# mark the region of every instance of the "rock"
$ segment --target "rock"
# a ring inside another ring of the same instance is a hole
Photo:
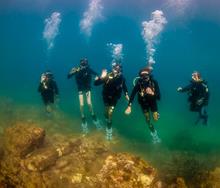
[[[56,167],[59,169],[66,167],[69,163],[67,160],[61,160],[56,162]]]
[[[209,181],[208,183],[210,186],[211,184],[213,188],[217,188],[220,187],[220,167],[216,167],[215,170],[214,170],[211,172],[210,173]]]
[[[155,176],[149,176],[144,174],[140,174],[138,177],[138,181],[144,186],[142,187],[149,187],[153,181],[154,177]]]
[[[58,133],[55,137],[55,140],[53,136],[45,138],[45,132],[43,129],[36,127],[18,124],[15,126],[7,129],[4,134],[4,150],[7,154],[2,158],[0,172],[3,176],[2,182],[6,182],[7,187],[26,188],[64,188],[62,187],[71,188],[73,187],[78,188],[106,188],[110,187],[115,188],[149,188],[151,187],[156,175],[156,170],[144,161],[130,154],[116,153],[111,152],[105,144],[95,137],[91,138],[82,138],[74,139]]]
[[[0,138],[0,161],[3,157],[4,153],[4,149],[2,144],[3,140],[1,136]]]
[[[147,163],[140,159],[138,159],[133,156],[129,154],[113,154],[115,155],[110,155],[107,157],[103,166],[99,173],[97,175],[98,181],[99,179],[100,184],[105,185],[101,187],[111,187],[130,188],[134,187],[143,188],[147,188],[151,186],[156,175],[156,170],[149,165]],[[148,169],[147,173],[146,174],[146,169]]]
[[[75,183],[73,184],[77,183],[81,183],[82,181],[82,179],[83,175],[79,173],[78,173],[74,175],[73,175],[71,179],[72,183]]]
[[[8,154],[16,156],[22,157],[22,158],[31,152],[36,148],[40,147],[43,143],[44,142],[45,132],[42,128],[36,127],[31,126],[31,127],[20,124],[17,124],[17,125],[6,129],[4,133],[4,149],[7,153]]]
[[[179,177],[178,177],[176,181],[176,187],[179,188],[187,188],[186,183],[185,185],[185,180],[183,178]]]
[[[47,149],[47,150],[39,152],[38,154],[34,154],[26,159],[24,163],[26,168],[31,171],[42,171],[49,167],[50,166],[55,164],[59,156],[57,151],[54,149]]]
[[[46,148],[42,150],[38,150],[38,151],[31,154],[32,155],[26,158],[24,163],[26,168],[31,171],[42,171],[55,164],[58,158],[59,158],[70,153],[74,150],[74,147],[78,147],[79,141],[80,140],[77,140],[74,142],[60,144],[60,146],[55,148],[53,147]]]

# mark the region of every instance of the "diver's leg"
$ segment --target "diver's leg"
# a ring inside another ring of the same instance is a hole
[[[83,133],[86,134],[88,133],[88,126],[86,120],[86,118],[84,114],[84,101],[83,92],[81,91],[79,91],[79,98],[80,110],[82,122],[82,125],[81,123]]]
[[[95,115],[92,103],[91,96],[91,91],[87,91],[86,93],[87,105],[88,103],[89,110],[91,114],[93,122],[96,126],[96,127],[98,130],[102,129],[101,123],[100,123],[99,119],[97,119],[96,115]]]
[[[151,122],[150,113],[149,108],[150,108],[148,103],[140,101],[139,103],[140,103],[142,111],[145,117],[146,122],[147,122],[148,127],[152,133],[153,131],[154,133],[154,127],[152,123]]]
[[[145,119],[149,128],[151,132],[154,132],[154,127],[152,123],[151,124],[150,112],[146,110],[145,112],[144,110],[144,113]]]
[[[157,110],[157,106],[156,103],[149,103],[142,106],[144,107],[142,107],[146,120],[146,121],[150,130],[150,133],[152,137],[152,141],[155,145],[155,143],[160,143],[161,141],[159,137],[158,136],[157,132],[154,127],[154,126],[151,121],[150,113],[150,109],[151,109],[153,117],[153,118],[156,122],[159,118],[159,113],[156,111],[154,110]]]
[[[105,106],[105,110],[106,126],[106,138],[108,141],[112,140],[112,115],[114,110],[114,106]]]
[[[44,94],[46,95],[42,95],[42,97],[45,107],[46,115],[50,116],[52,111],[52,108],[50,104],[50,99],[49,94]]]
[[[95,115],[94,112],[92,103],[91,98],[91,91],[87,91],[86,94],[86,98],[89,109],[90,112],[92,116]]]
[[[150,104],[150,108],[153,116],[154,121],[158,121],[159,119],[159,115],[158,111],[157,102],[156,100],[152,100]],[[156,130],[155,129],[154,127],[154,132],[151,132],[151,134],[153,139],[153,143],[160,143],[161,141],[161,140],[158,135]]]
[[[53,110],[52,109],[52,105],[49,103],[47,103],[46,106],[46,111],[47,115],[51,115],[51,114]]]
[[[202,106],[200,111],[199,112],[200,118],[203,119],[203,124],[206,125],[207,125],[208,120],[208,116],[205,106]]]
[[[152,102],[151,100],[150,107],[153,117],[154,121],[158,121],[160,116],[159,112],[158,114],[158,109],[156,100],[153,100]]]
[[[80,110],[81,118],[83,119],[85,117],[84,112],[84,101],[83,92],[81,91],[79,91],[79,100]]]
[[[55,107],[54,102],[55,104],[55,97],[54,92],[52,95],[52,92],[49,96],[48,105],[48,109],[50,112],[50,113],[54,112]]]
[[[202,109],[201,106],[197,105],[194,101],[194,103],[191,103],[191,108],[189,109],[193,112],[197,112],[198,114],[198,116],[195,122],[195,125],[197,125],[200,121],[202,119],[201,112]]]

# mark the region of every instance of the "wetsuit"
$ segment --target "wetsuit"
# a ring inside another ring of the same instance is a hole
[[[125,79],[121,73],[116,75],[114,75],[111,71],[105,78],[101,78],[99,77],[94,83],[96,86],[101,85],[103,85],[103,89],[102,94],[103,100],[105,107],[105,117],[107,121],[107,128],[110,129],[112,125],[112,115],[114,108],[116,105],[118,100],[120,99],[122,91],[123,91],[126,96],[128,92]]]
[[[97,73],[94,71],[88,66],[80,66],[76,68],[74,68],[72,69],[67,76],[68,79],[72,77],[73,76],[75,76],[75,78],[79,94],[79,99],[81,116],[82,122],[83,132],[86,133],[88,132],[87,124],[86,119],[84,112],[84,94],[86,95],[86,99],[93,121],[97,128],[100,127],[99,122],[94,112],[92,103],[91,94],[91,88],[92,76],[97,76]]]
[[[41,94],[43,101],[45,105],[53,104],[54,102],[55,96],[59,94],[58,88],[56,82],[52,79],[47,79],[43,81],[39,84],[38,90]]]
[[[207,124],[208,116],[205,108],[208,104],[209,98],[209,90],[207,84],[207,82],[202,80],[200,81],[195,81],[191,80],[190,84],[187,86],[181,89],[180,92],[188,92],[188,100],[190,104],[190,110],[199,113],[199,118],[196,123],[198,123],[199,119],[203,119],[204,120],[203,123],[206,124]]]
[[[153,114],[153,116],[154,120],[158,120],[158,112],[157,100],[160,100],[161,96],[160,94],[160,90],[158,84],[158,82],[151,77],[153,76],[150,76],[149,80],[148,80],[141,78],[138,79],[134,87],[130,96],[129,104],[127,105],[131,106],[136,94],[138,93],[138,101],[141,107],[144,114],[149,127],[152,133],[153,131],[154,133],[154,127],[150,120],[150,110]]]
[[[136,83],[132,91],[129,102],[129,106],[132,103],[137,92],[138,94],[138,101],[141,106],[142,109],[144,113],[147,112],[151,111],[154,112],[158,111],[157,102],[157,100],[160,100],[160,92],[158,84],[156,80],[152,79],[152,78],[147,81],[143,79],[139,78]],[[151,88],[154,93],[154,95],[152,95],[148,94],[146,90],[148,87]]]
[[[67,77],[68,77],[68,79],[75,75],[76,83],[77,83],[77,87],[79,92],[86,92],[91,90],[91,85],[92,77],[93,75],[97,76],[97,73],[94,71],[89,67],[81,67],[77,68],[73,68],[69,73]]]

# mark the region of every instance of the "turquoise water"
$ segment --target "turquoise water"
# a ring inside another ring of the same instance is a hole
[[[162,98],[159,104],[160,119],[155,125],[163,141],[161,146],[169,151],[176,150],[192,151],[209,154],[214,151],[219,152],[220,140],[219,136],[220,126],[219,114],[220,96],[219,78],[220,46],[220,23],[218,10],[220,6],[217,0],[210,3],[203,1],[199,6],[195,0],[183,14],[178,14],[172,9],[166,7],[162,1],[150,1],[146,3],[142,1],[114,1],[108,2],[103,0],[103,19],[94,25],[92,35],[88,38],[80,32],[79,23],[85,10],[88,5],[88,1],[80,2],[46,2],[34,1],[31,6],[26,1],[16,2],[0,2],[0,96],[11,98],[16,105],[29,105],[39,109],[43,108],[41,99],[37,91],[40,74],[47,69],[53,70],[60,92],[60,110],[70,119],[79,122],[78,100],[75,82],[66,78],[69,69],[78,64],[80,58],[88,57],[91,67],[99,73],[104,68],[110,68],[111,56],[106,44],[110,42],[123,44],[124,50],[123,68],[129,90],[131,92],[133,79],[141,67],[145,66],[145,44],[141,36],[141,21],[150,19],[150,13],[156,9],[163,10],[168,22],[160,35],[159,40],[156,46],[154,74],[160,85]],[[129,141],[123,150],[132,151],[145,157],[153,155],[145,150],[150,142],[149,132],[138,104],[134,105],[132,114],[128,117],[123,114],[127,103],[123,97],[117,106],[113,119],[113,127],[118,131],[119,135]],[[176,92],[176,87],[187,85],[191,77],[191,73],[195,70],[200,71],[204,79],[208,81],[211,94],[208,110],[209,116],[209,127],[199,126],[195,127],[194,122],[197,116],[188,110],[186,95],[181,95]],[[48,52],[46,43],[42,36],[45,18],[49,17],[54,10],[63,14],[59,32],[55,40],[53,49]],[[93,87],[94,106],[99,118],[103,119],[103,105],[101,99],[101,88]]]

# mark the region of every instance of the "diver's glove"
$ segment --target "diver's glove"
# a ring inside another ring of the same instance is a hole
[[[75,67],[71,69],[70,74],[73,74],[80,71],[80,67]]]
[[[125,111],[125,114],[128,115],[131,113],[131,105],[128,105],[128,106]]]
[[[103,79],[107,77],[108,73],[106,69],[103,69],[101,74],[100,78]]]
[[[204,103],[204,97],[202,97],[202,98],[197,100],[196,103],[196,104],[200,106],[201,105]]]
[[[183,88],[182,87],[178,87],[177,90],[177,92],[182,92]]]

